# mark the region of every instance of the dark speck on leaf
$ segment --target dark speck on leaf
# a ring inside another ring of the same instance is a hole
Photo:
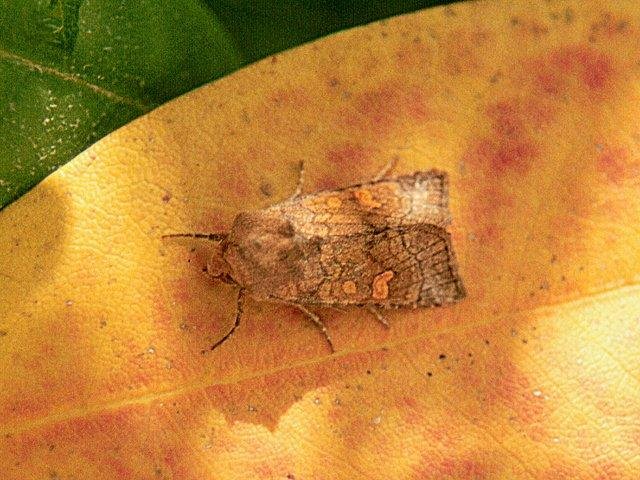
[[[573,21],[574,17],[574,13],[572,9],[571,8],[567,8],[564,13],[564,17],[565,23],[569,24],[570,23]]]
[[[260,186],[260,190],[262,194],[268,197],[272,196],[273,194],[273,188],[271,184],[267,182],[263,182]]]

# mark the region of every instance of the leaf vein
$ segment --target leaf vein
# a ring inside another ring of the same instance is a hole
[[[50,75],[65,81],[90,90],[116,103],[124,104],[137,109],[144,113],[155,107],[152,103],[143,102],[137,99],[121,95],[117,93],[88,81],[75,74],[64,72],[52,67],[40,64],[28,58],[0,49],[0,59],[9,62],[19,65],[29,70]]]

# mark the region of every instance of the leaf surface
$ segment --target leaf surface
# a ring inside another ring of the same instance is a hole
[[[16,198],[58,167],[65,163],[100,138],[165,101],[239,67],[241,60],[229,34],[213,12],[195,0],[179,0],[165,3],[146,0],[131,2],[116,0],[94,1],[72,0],[11,0],[0,3],[0,140],[0,209]]]
[[[382,478],[432,479],[453,478],[630,479],[640,477],[640,216],[639,175],[640,15],[632,2],[473,2],[435,9],[344,32],[271,58],[165,105],[95,144],[0,214],[0,460],[5,478],[290,478],[303,479]],[[235,288],[208,279],[201,271],[215,248],[203,241],[161,241],[161,234],[186,231],[224,231],[239,211],[265,207],[289,197],[296,187],[299,161],[305,160],[307,193],[366,181],[397,155],[396,174],[431,168],[448,170],[451,184],[452,235],[468,297],[453,307],[387,313],[392,328],[384,331],[365,310],[321,310],[338,351],[330,356],[321,335],[291,306],[247,301],[240,330],[217,351],[202,353],[231,326],[235,309]]]

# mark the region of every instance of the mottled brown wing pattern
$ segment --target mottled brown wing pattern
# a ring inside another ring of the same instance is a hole
[[[439,305],[456,301],[464,296],[464,290],[458,274],[449,234],[441,227],[426,224],[388,228],[372,235],[356,234],[330,240],[322,237],[314,237],[308,241],[314,244],[303,247],[307,254],[299,266],[301,280],[296,284],[271,292],[270,299],[313,305],[373,305],[385,308],[428,306]]]
[[[322,332],[333,352],[333,344],[322,320],[305,306],[340,306],[351,305],[389,308],[435,306],[460,300],[465,294],[458,272],[449,233],[444,229],[449,223],[447,174],[432,170],[304,196],[297,196],[266,209],[238,214],[228,234],[172,234],[167,237],[186,236],[220,241],[219,252],[208,270],[216,278],[240,286],[235,323],[228,333],[211,348],[215,348],[228,339],[239,325],[245,292],[257,300],[268,300],[296,305]]]
[[[275,205],[267,210],[289,221],[296,232],[305,236],[342,236],[360,233],[371,233],[386,228],[424,224],[446,226],[451,221],[448,209],[448,183],[446,173],[434,170],[352,186],[337,190],[320,192],[300,197]]]

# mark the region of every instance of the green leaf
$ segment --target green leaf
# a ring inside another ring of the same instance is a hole
[[[167,2],[153,0],[0,0],[0,209],[26,191],[55,169],[116,128],[170,99],[230,72],[245,64],[335,31],[394,15],[450,1],[439,0],[174,0]]]
[[[215,14],[196,0],[176,0],[171,2],[111,0],[0,0],[0,208],[27,190],[49,173],[106,134],[167,100],[238,68],[242,62],[235,44]]]
[[[78,32],[79,14],[80,7],[84,0],[63,0],[61,9],[62,23],[58,30],[62,37],[61,44],[67,52],[72,52],[74,47]],[[59,0],[51,0],[50,7],[53,8],[60,3]]]
[[[457,0],[203,0],[216,12],[242,50],[246,60],[252,62],[283,50],[337,31],[404,13],[441,4],[451,3]]]

